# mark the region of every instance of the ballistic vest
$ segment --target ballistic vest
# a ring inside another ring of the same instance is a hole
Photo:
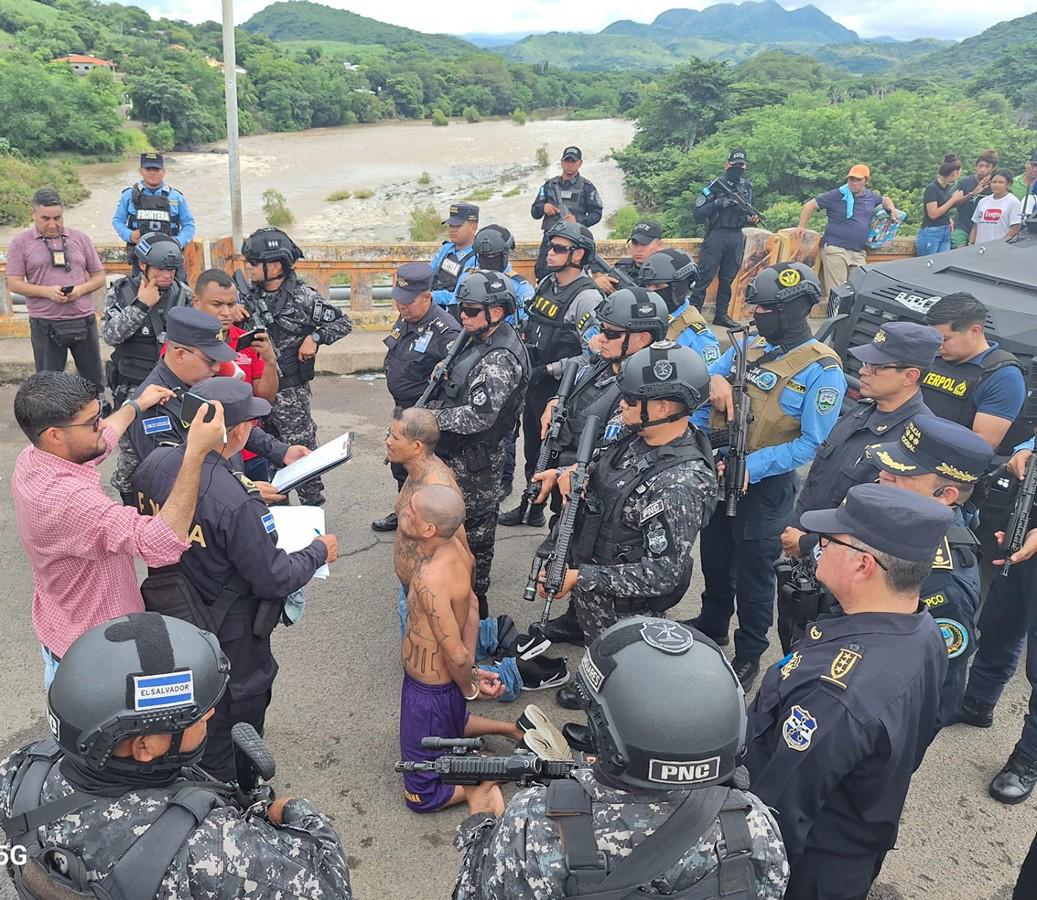
[[[456,288],[461,274],[466,264],[476,253],[475,248],[470,246],[459,255],[456,248],[445,255],[440,261],[434,276],[431,288],[433,290],[445,290],[453,292]]]
[[[156,193],[144,193],[145,186],[143,182],[137,182],[132,189],[130,207],[126,226],[134,230],[139,229],[142,234],[158,232],[173,236],[177,235],[181,229],[179,211],[173,212],[169,199],[171,188],[164,186]]]
[[[190,298],[182,283],[175,279],[168,289],[161,292],[158,304],[149,310],[147,318],[136,331],[113,349],[112,358],[118,373],[118,384],[127,386],[131,390],[140,384],[150,373],[158,361],[161,347],[165,343],[166,322],[169,310],[175,307],[185,307],[190,305]],[[125,277],[115,286],[116,298],[120,308],[127,309],[135,302],[139,283],[139,277]]]
[[[569,307],[577,295],[585,290],[598,290],[591,277],[582,273],[574,281],[562,288],[557,288],[557,281],[550,276],[542,280],[537,288],[537,292],[527,307],[528,318],[524,326],[522,339],[528,351],[532,365],[539,366],[580,355],[582,351],[579,334],[576,326],[564,320]]]
[[[599,429],[604,431],[617,408],[621,394],[618,383],[618,378],[612,371],[612,364],[610,360],[599,359],[596,363],[587,366],[585,374],[577,382],[566,405],[567,417],[560,433],[557,448],[560,454],[570,453],[574,454],[589,416],[596,415],[599,419]]]
[[[675,341],[688,327],[698,334],[708,330],[708,325],[701,313],[695,306],[689,303],[683,311],[669,323],[666,335],[666,340]]]

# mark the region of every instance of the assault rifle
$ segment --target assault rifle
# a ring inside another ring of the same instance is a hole
[[[561,188],[558,182],[554,181],[552,185],[553,190],[551,192],[553,196],[549,198],[551,203],[556,206],[558,210],[556,223],[565,221],[565,216],[572,214],[568,207],[562,198],[562,193]]]
[[[458,754],[444,756],[432,761],[397,761],[394,766],[395,772],[428,772],[437,774],[444,783],[458,785],[476,785],[485,781],[513,782],[523,784],[551,779],[569,777],[574,769],[585,766],[572,760],[567,761],[545,760],[532,753],[519,752],[507,757],[493,757],[469,756],[469,750],[482,750],[482,738],[465,739],[423,738],[422,749],[456,749]]]
[[[747,390],[747,359],[748,333],[745,327],[728,330],[729,338],[736,355],[735,377],[732,386],[734,398],[734,415],[728,426],[729,442],[729,452],[725,460],[724,482],[722,486],[726,505],[726,516],[736,517],[739,498],[744,495],[743,486],[746,473],[746,460],[748,445],[748,426],[751,421],[750,400]],[[742,341],[737,340],[742,334]]]
[[[547,598],[540,620],[531,625],[528,644],[517,647],[521,654],[536,643],[545,640],[542,629],[547,624],[555,597],[561,590],[569,563],[568,558],[570,545],[574,535],[577,516],[583,499],[582,495],[589,479],[589,465],[595,448],[600,418],[596,415],[590,415],[587,419],[577,451],[575,472],[571,476],[571,489],[569,500],[556,525],[553,547],[546,559],[535,557],[524,597],[532,601],[536,595],[536,586],[542,569],[546,568],[544,585]]]
[[[1029,459],[1006,527],[1003,546],[1005,562],[1001,574],[1007,576],[1012,565],[1009,558],[1021,549],[1029,526],[1033,502],[1037,494],[1037,452],[1033,452]]]
[[[604,274],[617,283],[620,288],[634,288],[641,287],[640,283],[623,271],[609,264],[607,261],[595,254],[589,266],[591,271]]]
[[[566,404],[574,386],[579,364],[578,359],[569,359],[564,367],[557,395],[557,402],[553,409],[547,433],[541,445],[535,468],[534,474],[545,471],[558,451],[557,444],[564,424],[568,416]],[[541,484],[531,479],[520,498],[520,521],[525,521],[527,509],[540,493]]]
[[[765,223],[765,218],[762,213],[744,199],[728,182],[726,178],[721,176],[713,180],[707,188],[707,191],[711,191],[715,188],[719,188],[726,198],[732,201],[748,216],[754,216],[758,218],[760,224]]]
[[[415,408],[425,408],[434,392],[446,378],[452,365],[462,350],[466,347],[469,340],[468,332],[463,332],[454,341],[446,357],[437,364],[424,391],[415,404]]]

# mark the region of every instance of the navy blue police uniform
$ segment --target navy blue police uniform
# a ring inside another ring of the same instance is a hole
[[[200,598],[205,621],[195,623],[215,633],[231,664],[230,683],[208,726],[208,738],[201,767],[223,781],[248,780],[248,762],[237,765],[230,732],[233,724],[240,721],[251,723],[261,735],[278,667],[271,650],[270,634],[281,619],[286,597],[304,586],[327,560],[327,546],[319,540],[292,554],[278,549],[274,516],[260,498],[258,490],[229,459],[211,451],[202,465],[198,502],[188,535],[190,547],[175,567],[154,571],[142,588],[148,606],[150,580],[174,574],[170,569],[176,567]],[[133,479],[141,514],[156,514],[171,492],[183,462],[185,446],[158,448],[138,468]],[[226,428],[267,415],[271,404],[253,396],[249,385],[232,378],[211,378],[194,386],[200,396],[223,403]]]
[[[921,602],[913,613],[861,612],[813,623],[788,655],[767,671],[749,713],[746,760],[754,793],[777,813],[791,871],[785,900],[863,900],[895,840],[910,780],[937,730],[939,693],[948,660],[938,628]],[[840,509],[805,513],[803,526],[825,534],[848,534],[872,548],[902,559],[929,560],[954,518],[949,507],[890,485],[862,485],[851,488]]]
[[[547,215],[544,209],[546,202],[557,206],[575,218],[576,224],[590,228],[601,220],[603,212],[603,202],[594,184],[578,173],[573,179],[567,180],[561,175],[553,176],[541,186],[531,206],[531,215],[534,220],[542,220],[543,237],[534,270],[537,281],[542,280],[548,273],[546,258],[549,231],[563,219],[563,214]],[[563,151],[561,160],[582,160],[582,152],[578,146],[568,146]]]

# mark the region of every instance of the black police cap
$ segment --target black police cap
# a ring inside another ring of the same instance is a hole
[[[235,378],[217,376],[198,382],[191,388],[191,392],[207,400],[219,401],[223,405],[225,426],[231,428],[243,422],[264,417],[271,411],[271,404],[264,399],[254,396],[250,384]]]
[[[966,426],[931,415],[919,415],[907,424],[900,441],[879,444],[868,448],[868,454],[879,467],[893,475],[915,476],[933,473],[965,485],[974,485],[990,466],[993,459],[993,451],[982,438]]]
[[[175,307],[169,311],[167,318],[167,340],[175,344],[196,349],[215,361],[226,362],[234,360],[238,354],[222,338],[222,326],[217,319],[193,307]]]

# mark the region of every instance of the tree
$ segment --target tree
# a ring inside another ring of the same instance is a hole
[[[726,64],[693,60],[668,72],[651,88],[638,110],[637,124],[638,132],[636,140],[641,149],[657,150],[670,146],[688,150],[715,131],[719,123],[729,115],[728,86],[731,80],[730,70]]]

